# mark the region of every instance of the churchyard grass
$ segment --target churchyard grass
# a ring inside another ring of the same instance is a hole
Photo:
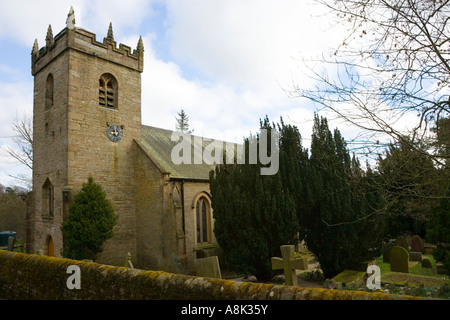
[[[377,264],[380,268],[382,285],[383,289],[388,289],[390,293],[398,294],[398,293],[425,297],[430,295],[435,298],[439,298],[450,299],[450,281],[449,276],[437,273],[436,267],[436,263],[432,255],[423,254],[423,258],[427,258],[431,261],[433,268],[423,268],[420,262],[410,261],[409,264],[409,273],[391,272],[389,263],[383,262],[383,258],[382,256],[377,259]]]
[[[449,279],[449,276],[442,274],[438,274],[436,268],[436,263],[432,255],[423,254],[423,258],[427,258],[431,261],[433,268],[424,268],[422,267],[420,262],[410,262],[410,274],[420,275],[424,276],[440,278],[445,279]],[[382,256],[377,259],[377,264],[380,268],[381,274],[386,273],[390,272],[390,264],[388,263],[383,262],[383,260]]]

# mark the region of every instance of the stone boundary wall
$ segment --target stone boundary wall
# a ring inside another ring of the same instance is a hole
[[[189,276],[158,271],[150,271],[105,265],[89,262],[21,253],[16,253],[2,250],[0,254],[0,298],[8,299],[83,300],[144,300],[148,299],[173,300],[342,300],[370,300],[415,299],[415,297],[384,294],[380,292],[372,293],[357,291],[343,291],[332,289],[314,289],[291,286],[244,282]],[[66,269],[71,265],[77,265],[80,269],[81,289],[68,289],[67,281],[73,274]]]

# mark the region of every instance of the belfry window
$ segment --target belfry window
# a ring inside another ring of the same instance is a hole
[[[116,79],[110,74],[105,74],[100,77],[99,82],[99,106],[104,107],[113,108],[117,108],[117,96],[118,88]]]
[[[52,107],[53,107],[54,88],[54,84],[53,75],[50,73],[47,78],[46,84],[45,95],[45,109],[49,109]]]
[[[211,241],[211,227],[210,208],[210,204],[206,198],[203,196],[199,198],[196,204],[196,239],[198,244],[203,243],[207,243]]]

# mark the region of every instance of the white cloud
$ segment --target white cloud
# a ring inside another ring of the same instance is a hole
[[[143,123],[170,128],[174,127],[176,113],[183,107],[190,117],[190,122],[196,133],[215,138],[238,140],[258,128],[259,120],[267,114],[272,121],[278,121],[281,115],[291,115],[290,119],[295,119],[298,115],[305,119],[307,110],[300,107],[300,102],[287,97],[283,90],[288,88],[294,78],[298,76],[299,56],[314,56],[322,50],[322,46],[329,46],[330,42],[320,35],[323,30],[319,27],[311,28],[317,12],[311,11],[312,7],[303,2],[287,0],[281,1],[188,1],[179,0],[167,2],[168,29],[167,34],[172,56],[164,62],[156,58],[153,52],[148,53],[148,39],[146,43],[145,69],[143,76]],[[308,118],[312,117],[311,110]]]
[[[245,87],[253,86],[259,88],[273,87],[278,82],[284,82],[290,78],[290,72],[298,66],[297,58],[301,55],[308,56],[318,54],[322,47],[331,44],[325,38],[318,22],[321,19],[311,17],[317,14],[313,6],[304,1],[290,0],[273,1],[269,0],[253,0],[243,1],[235,0],[209,1],[205,0],[193,2],[186,0],[168,1],[170,26],[169,33],[172,43],[172,52],[178,61],[192,63],[200,71],[216,81],[226,82]]]
[[[55,35],[60,30],[65,27],[65,20],[69,11],[70,6],[73,1],[68,0],[54,1],[49,0],[35,1],[27,0],[29,1],[3,1],[0,13],[0,38],[9,38],[23,45],[28,45],[30,49],[30,53],[35,38],[38,38],[38,42],[42,45],[44,41],[47,30],[49,24],[51,24]],[[86,1],[77,1],[82,5]]]
[[[33,95],[33,87],[32,83],[24,82],[0,83],[0,104],[2,111],[0,114],[0,136],[9,136],[13,135],[12,124],[15,121],[24,117],[32,117]]]
[[[32,116],[33,90],[32,84],[18,81],[10,83],[0,83],[0,109],[1,107],[0,117],[0,183],[6,186],[11,185],[18,185],[25,186],[20,181],[11,177],[10,175],[18,176],[25,175],[31,178],[31,171],[19,163],[8,154],[7,147],[16,148],[13,138],[15,134],[12,123]],[[9,73],[14,74],[17,72],[9,69]]]
[[[303,67],[298,58],[315,56],[339,39],[339,29],[328,30],[324,35],[327,23],[326,19],[315,17],[320,13],[306,1],[290,0],[195,0],[178,0],[78,1],[63,0],[59,1],[5,1],[0,14],[0,40],[6,38],[30,49],[36,37],[43,47],[48,24],[52,25],[54,36],[63,29],[70,6],[74,7],[77,26],[95,33],[99,42],[106,36],[108,25],[112,22],[116,41],[135,48],[139,35],[143,36],[145,52],[144,71],[142,75],[142,123],[174,130],[176,114],[183,108],[190,117],[190,125],[196,134],[211,138],[241,142],[242,138],[259,129],[259,120],[267,114],[271,121],[278,122],[281,115],[286,122],[297,124],[306,140],[310,138],[312,110],[302,105],[301,101],[287,97],[283,90],[289,87],[293,79],[297,81]],[[3,84],[0,88],[1,124],[12,123],[11,115],[3,114],[3,108],[13,104],[17,111],[13,115],[32,111],[33,86],[30,79],[24,80],[17,74],[15,81]],[[0,70],[15,73],[3,60]],[[24,70],[29,78],[29,59]]]
[[[39,1],[29,0],[21,1],[2,1],[0,15],[0,38],[8,38],[15,41],[20,44],[30,46],[30,51],[36,37],[41,47],[44,43],[47,30],[49,23],[52,27],[54,36],[65,27],[67,15],[71,6],[74,8],[75,14],[76,26],[88,30],[97,34],[97,40],[101,41],[106,36],[108,28],[110,22],[112,22],[114,31],[120,36],[124,35],[123,30],[138,32],[138,28],[147,16],[151,18],[152,14],[151,5],[163,1],[161,0],[132,0],[122,1],[100,0],[93,1],[81,0],[74,1],[72,0],[43,0]]]

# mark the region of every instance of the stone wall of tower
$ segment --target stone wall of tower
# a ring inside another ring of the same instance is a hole
[[[101,184],[104,190],[113,203],[115,211],[119,216],[117,225],[114,229],[115,236],[104,245],[104,251],[99,257],[99,261],[104,263],[115,264],[123,262],[127,253],[131,253],[132,257],[136,257],[135,183],[134,172],[133,139],[139,139],[141,127],[141,80],[139,70],[123,66],[107,56],[119,55],[116,60],[121,61],[121,53],[116,53],[112,48],[92,47],[89,41],[89,34],[75,33],[75,41],[86,45],[89,51],[95,49],[95,55],[77,50],[72,50],[69,69],[70,79],[69,89],[68,136],[68,185],[75,191],[86,180],[88,176],[92,176],[97,183]],[[106,73],[113,75],[118,84],[118,107],[113,109],[99,106],[99,78]],[[124,134],[122,140],[116,143],[109,140],[106,134],[107,127],[112,124],[117,124],[123,127]]]
[[[143,61],[143,49],[133,51],[128,47],[121,44],[118,46],[111,37],[99,43],[94,34],[79,28],[66,28],[54,38],[52,46],[33,51],[32,72],[35,77],[34,124],[35,153],[33,174],[34,208],[34,236],[29,238],[34,240],[34,251],[45,250],[46,237],[51,236],[55,247],[55,255],[59,256],[62,246],[61,224],[68,213],[68,208],[73,195],[81,189],[82,184],[91,176],[101,185],[111,201],[118,216],[118,222],[113,231],[116,236],[105,243],[104,250],[98,257],[99,262],[110,264],[122,264],[128,251],[136,257],[136,241],[135,190],[133,144],[134,139],[139,139],[141,127],[141,76]],[[112,75],[117,82],[117,109],[99,106],[99,78],[106,73]],[[48,178],[54,186],[54,217],[46,217],[40,211],[43,193],[39,190]],[[45,110],[45,80],[50,71],[54,78],[54,108]],[[106,135],[107,127],[113,123],[122,126],[124,134],[120,142],[111,142]],[[63,199],[63,190],[70,190],[69,201]]]
[[[34,106],[33,129],[33,159],[33,204],[34,214],[30,217],[34,223],[33,246],[33,252],[38,253],[41,249],[44,254],[48,254],[47,241],[50,236],[55,244],[54,254],[58,256],[62,249],[62,235],[59,227],[63,221],[64,207],[62,196],[62,191],[67,183],[67,134],[68,120],[67,115],[68,103],[67,99],[69,78],[68,69],[69,52],[65,51],[49,61],[46,66],[34,74]],[[53,215],[48,214],[44,204],[48,199],[44,194],[45,183],[48,179],[53,186]],[[51,73],[53,80],[53,106],[48,109],[45,105],[45,100],[47,79]]]

